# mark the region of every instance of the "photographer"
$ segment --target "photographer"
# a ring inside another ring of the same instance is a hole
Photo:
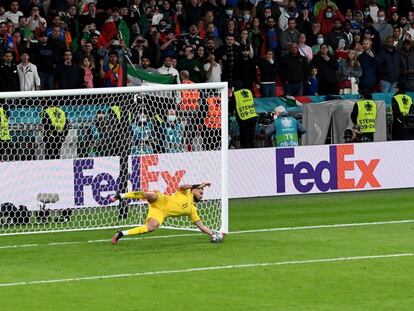
[[[265,129],[265,134],[271,136],[272,136],[273,144],[274,146],[279,147],[299,146],[299,140],[301,136],[307,132],[305,128],[293,117],[289,115],[284,106],[279,106],[274,109],[274,121],[268,125]]]
[[[344,143],[356,143],[365,142],[365,138],[362,135],[362,133],[360,127],[357,125],[355,125],[351,128],[353,129],[346,129],[344,133]]]

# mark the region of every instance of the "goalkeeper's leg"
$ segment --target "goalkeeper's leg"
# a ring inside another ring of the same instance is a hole
[[[148,203],[152,203],[156,201],[158,197],[157,193],[140,191],[132,191],[130,192],[122,193],[118,193],[115,195],[111,197],[111,201],[115,202],[116,200],[127,199],[144,199],[148,201]]]
[[[128,230],[122,231],[117,231],[115,235],[113,236],[112,240],[112,244],[116,244],[119,240],[121,238],[124,236],[129,235],[138,235],[143,234],[154,231],[154,230],[158,229],[160,225],[163,221],[165,217],[164,213],[161,210],[153,208],[150,207],[147,219],[145,223],[145,225],[133,228]]]

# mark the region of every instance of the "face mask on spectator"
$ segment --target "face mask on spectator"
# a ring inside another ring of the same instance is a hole
[[[332,18],[333,14],[332,12],[326,12],[325,16],[327,17],[325,18]]]
[[[244,16],[244,20],[247,22],[248,21],[250,21],[251,15],[249,14],[245,14]]]
[[[175,122],[176,120],[176,115],[168,115],[167,118],[168,121],[171,122]]]
[[[364,11],[364,16],[366,17],[370,15],[370,11]]]
[[[177,3],[176,5],[176,9],[179,10],[183,9],[182,8],[182,4],[181,3]]]
[[[271,16],[271,13],[266,12],[265,14],[264,12],[264,16],[266,19]]]
[[[320,45],[324,43],[324,38],[319,38],[321,37],[317,38],[317,43]]]
[[[378,21],[382,22],[385,21],[385,17],[383,16],[379,16],[378,19]]]
[[[226,10],[226,13],[230,18],[233,14],[233,10]]]

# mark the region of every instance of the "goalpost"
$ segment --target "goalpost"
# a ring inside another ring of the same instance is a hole
[[[153,191],[170,194],[176,190],[179,184],[187,183],[192,184],[209,181],[212,185],[204,190],[204,199],[196,205],[200,215],[207,226],[224,232],[228,232],[228,96],[227,83],[206,83],[205,84],[153,85],[131,87],[0,93],[0,235],[100,229],[136,226],[144,223],[148,209],[145,201],[126,201],[111,203],[108,197],[118,191],[123,192],[136,190]],[[185,217],[172,217],[163,224],[164,228],[196,230],[195,226]]]

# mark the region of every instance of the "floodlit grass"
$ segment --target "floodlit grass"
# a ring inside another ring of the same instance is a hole
[[[0,237],[0,310],[267,310],[414,310],[414,222],[338,227],[326,227],[290,230],[254,231],[261,229],[414,220],[414,190],[406,190],[361,192],[357,193],[312,195],[236,200],[230,201],[230,230],[235,233],[227,235],[224,244],[212,244],[205,235],[190,232],[163,230],[137,238],[123,239],[115,247],[109,243],[114,230],[106,230]],[[376,258],[366,256],[398,255],[400,257]],[[335,261],[325,260],[342,258]]]

